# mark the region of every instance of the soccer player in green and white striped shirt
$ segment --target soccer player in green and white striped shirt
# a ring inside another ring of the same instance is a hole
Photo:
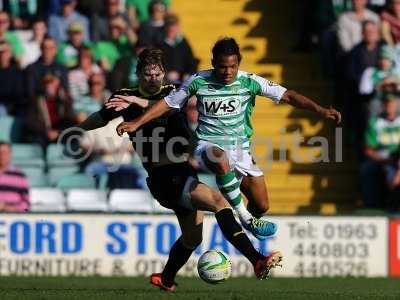
[[[288,90],[274,83],[256,75],[239,70],[241,56],[238,45],[233,38],[225,38],[218,41],[212,49],[213,57],[212,61],[213,69],[199,72],[190,78],[179,88],[149,109],[145,114],[133,121],[121,123],[117,129],[118,134],[135,131],[142,125],[172,109],[181,109],[192,95],[197,97],[197,108],[199,112],[199,124],[195,133],[197,140],[194,155],[202,168],[210,171],[216,175],[216,180],[221,192],[236,211],[244,227],[250,230],[256,237],[260,238],[274,234],[276,230],[275,224],[253,217],[244,205],[240,191],[240,183],[235,174],[235,171],[245,176],[252,176],[254,164],[249,151],[249,140],[246,133],[245,118],[248,104],[254,102],[257,95],[270,98],[277,103],[285,102],[297,107],[313,111],[326,118],[340,122],[341,116],[336,110],[323,108],[309,99],[293,91]]]

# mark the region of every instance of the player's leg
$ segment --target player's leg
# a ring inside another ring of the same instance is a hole
[[[175,288],[174,280],[178,272],[188,260],[195,249],[201,244],[202,238],[202,230],[204,213],[201,211],[195,210],[188,214],[176,214],[181,228],[182,234],[174,244],[170,251],[168,260],[164,269],[161,274],[153,274],[151,278],[152,283],[163,288],[168,291],[173,291]],[[161,278],[161,282],[157,282],[159,276]]]
[[[268,224],[262,220],[258,220],[251,215],[245,206],[240,191],[240,183],[237,178],[235,173],[231,168],[228,155],[225,151],[218,146],[206,142],[204,143],[199,143],[195,151],[195,157],[199,163],[201,168],[208,170],[216,175],[216,181],[220,191],[237,213],[242,224],[247,229],[251,231],[256,237],[260,239],[264,236],[272,235],[267,227]]]
[[[277,225],[264,219],[260,219],[267,211],[269,207],[267,188],[264,178],[263,172],[261,170],[256,164],[248,149],[239,153],[235,153],[236,155],[235,171],[237,172],[237,176],[241,182],[240,189],[248,200],[247,207],[248,211],[250,212],[256,217],[255,222],[263,221],[259,226],[263,227],[264,236],[256,236],[258,239],[275,234],[277,230]]]
[[[200,209],[204,209],[215,213],[215,217],[220,228],[226,239],[250,261],[254,267],[256,275],[259,279],[265,278],[268,274],[269,270],[277,265],[283,257],[279,252],[274,252],[270,255],[266,257],[259,253],[254,247],[246,234],[235,218],[229,204],[221,194],[204,184],[200,183],[190,192],[190,197],[191,205]]]
[[[165,279],[162,279],[162,274],[153,274],[151,277],[151,283],[165,290],[170,291],[174,290],[173,279],[178,271],[188,259],[196,246],[201,242],[201,224],[203,216],[197,209],[199,208],[215,212],[217,212],[217,219],[223,220],[225,219],[218,211],[229,206],[227,202],[220,193],[209,188],[203,184],[199,184],[197,178],[195,171],[187,165],[181,164],[158,169],[157,171],[152,173],[152,177],[147,179],[150,190],[155,198],[163,205],[174,209],[177,213],[182,231],[182,237],[173,245],[165,271],[163,272]],[[275,253],[257,262],[255,268],[258,277],[262,274],[269,268],[273,267],[274,260],[278,262],[279,253]],[[229,210],[234,222],[239,226],[234,218],[231,210]],[[225,220],[220,222],[230,222]],[[252,244],[250,248],[246,248],[251,250]]]
[[[152,170],[147,179],[148,186],[154,198],[163,206],[174,210],[179,222],[181,228],[182,234],[173,245],[170,251],[167,263],[162,273],[156,273],[151,275],[150,282],[154,285],[159,287],[167,291],[175,290],[174,279],[178,271],[187,261],[195,248],[201,243],[202,235],[202,230],[203,212],[199,211],[191,206],[187,201],[187,196],[193,188],[197,184],[196,173],[187,163],[179,163],[181,164],[166,165]]]
[[[264,175],[260,176],[253,176],[249,175],[247,176],[243,176],[240,187],[241,192],[244,194],[248,201],[247,209],[255,216],[259,218],[266,214],[269,209],[269,201],[267,187],[265,180]]]
[[[249,223],[252,218],[252,216],[248,211],[245,206],[240,192],[240,182],[238,181],[234,172],[231,168],[229,162],[226,152],[218,147],[214,146],[211,146],[205,150],[207,151],[202,152],[202,159],[209,170],[210,169],[216,176],[216,182],[220,191],[228,201],[238,214],[239,217],[242,223]]]

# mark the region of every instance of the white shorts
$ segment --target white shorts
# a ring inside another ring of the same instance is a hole
[[[206,141],[200,140],[197,145],[195,149],[193,154],[195,159],[198,163],[201,170],[209,173],[213,173],[207,168],[203,158],[209,148],[214,146],[224,151],[228,158],[231,169],[235,171],[242,176],[251,176],[256,177],[263,176],[263,172],[261,170],[256,164],[249,150],[240,148],[224,148],[216,144]]]

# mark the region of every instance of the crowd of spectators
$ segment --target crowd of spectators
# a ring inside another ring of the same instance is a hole
[[[166,55],[167,79],[173,83],[179,83],[196,71],[198,61],[194,56],[190,46],[181,31],[178,17],[170,10],[171,0],[113,0],[97,1],[55,0],[41,1],[37,0],[13,1],[1,0],[0,8],[0,118],[7,116],[18,119],[22,125],[22,134],[18,143],[30,143],[39,144],[45,149],[51,143],[55,143],[63,130],[80,122],[101,107],[112,91],[137,85],[136,67],[138,54],[146,47],[155,46],[163,49]],[[96,135],[95,155],[81,168],[91,175],[103,174],[113,162],[110,157],[119,149],[114,149]],[[127,157],[120,159],[125,168],[120,168],[121,172],[130,171]],[[135,187],[143,186],[143,178],[134,178]],[[8,148],[9,144],[1,144],[0,149]],[[0,170],[1,177],[8,175]],[[126,149],[127,154],[131,154],[132,150]],[[110,131],[109,127],[102,131]],[[87,143],[81,147],[88,147]]]
[[[400,133],[399,104],[400,94],[400,0],[330,0],[326,1],[308,0],[302,1],[304,16],[301,23],[300,32],[302,36],[293,50],[307,51],[318,49],[322,62],[324,73],[334,85],[336,106],[343,112],[346,143],[352,146],[360,165],[360,188],[365,207],[395,209],[399,207],[399,201],[392,201],[399,198],[400,176],[399,167]]]
[[[196,71],[197,63],[190,46],[182,33],[178,17],[170,10],[171,0],[108,0],[102,1],[80,0],[26,0],[22,1],[0,0],[0,113],[0,117],[9,116],[19,119],[22,124],[22,134],[17,142],[39,144],[45,149],[50,144],[56,142],[64,129],[79,123],[101,107],[112,91],[137,85],[136,67],[138,54],[146,47],[153,46],[161,48],[165,54],[168,80],[178,84]],[[400,0],[296,0],[300,17],[298,45],[293,50],[300,51],[318,49],[325,74],[335,85],[335,105],[343,112],[348,142],[353,147],[361,165],[360,179],[362,198],[366,207],[385,207],[396,210],[400,193],[400,119],[399,115],[400,91]],[[110,175],[110,187],[144,187],[142,174],[130,164],[132,148],[116,146],[119,141],[110,142],[101,137],[114,136],[111,122],[110,126],[84,135],[81,146],[84,151],[93,151],[90,159],[81,166],[81,171],[95,177],[97,182],[101,176],[113,170],[116,163],[120,164],[120,172]],[[0,185],[11,182],[16,183],[19,191],[9,195],[13,200],[19,198],[15,207],[0,204],[0,210],[12,211],[19,207],[26,210],[26,180],[21,172],[13,169],[10,163],[10,143],[0,143]],[[194,99],[188,103],[188,117],[191,126],[196,127],[197,116]]]

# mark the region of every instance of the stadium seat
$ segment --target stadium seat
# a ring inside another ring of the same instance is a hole
[[[81,173],[77,174],[75,174],[67,175],[60,177],[58,181],[56,186],[62,190],[62,191],[66,192],[72,189],[95,189],[96,186],[94,178],[88,175]]]
[[[12,160],[13,164],[22,168],[29,166],[44,167],[45,164],[43,150],[41,146],[37,144],[22,144],[16,143],[12,145]]]
[[[95,212],[104,212],[108,211],[107,196],[105,191],[101,191],[92,189],[72,189],[68,192],[67,199],[67,209],[70,211]]]
[[[19,169],[29,178],[32,178],[36,176],[40,176],[45,174],[44,168],[43,167],[31,166],[22,166],[20,167],[16,167]]]
[[[19,142],[21,134],[21,123],[19,119],[11,116],[0,117],[0,140],[11,143],[18,142]]]
[[[110,204],[110,210],[114,212],[136,212],[149,213],[153,211],[153,205],[152,200],[153,202],[151,195],[147,191],[135,189],[116,189],[111,192],[109,206]]]
[[[50,184],[52,186],[56,186],[61,178],[65,176],[75,174],[79,172],[79,166],[75,165],[61,165],[57,166],[50,166],[48,173]]]
[[[31,207],[30,211],[35,212],[66,212],[65,198],[63,194],[59,189],[47,188],[30,188],[30,199]]]
[[[48,179],[47,176],[44,171],[44,167],[36,166],[27,166],[21,165],[23,166],[20,166],[21,171],[26,175],[29,181],[29,185],[31,188],[34,187],[48,187],[49,185]]]
[[[42,174],[42,175],[31,177],[29,179],[29,186],[32,188],[39,188],[48,187],[50,186],[48,178],[46,174]]]
[[[48,166],[63,166],[68,165],[68,166],[77,164],[76,160],[71,157],[67,156],[65,150],[63,146],[59,144],[51,144],[47,147],[46,154],[46,159]]]

